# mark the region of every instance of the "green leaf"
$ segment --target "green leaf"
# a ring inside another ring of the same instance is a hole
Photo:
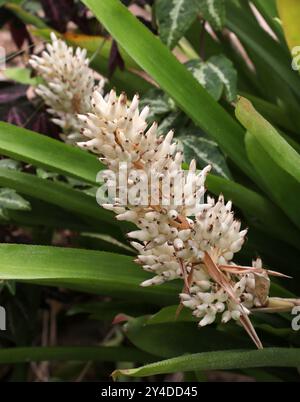
[[[170,48],[172,49],[185,34],[196,18],[199,10],[197,0],[156,0],[155,7],[155,12],[161,40]]]
[[[104,222],[109,225],[119,226],[117,221],[112,219],[113,213],[102,208],[96,203],[96,198],[88,195],[81,191],[73,189],[64,184],[41,179],[31,174],[24,173],[2,168],[0,170],[0,185],[9,187],[22,194],[25,194],[61,207],[66,210],[77,214],[81,217],[92,218],[96,222],[104,224]]]
[[[124,375],[132,377],[143,377],[152,375],[178,372],[182,371],[184,372],[198,370],[222,370],[239,369],[257,367],[300,367],[300,349],[294,348],[266,348],[261,350],[241,351],[218,351],[214,352],[200,353],[178,357],[150,364],[143,367],[132,369],[118,370],[113,373],[113,377],[116,378],[120,375]]]
[[[261,14],[266,21],[267,23],[274,32],[284,47],[286,44],[283,33],[281,22],[279,19],[278,11],[277,9],[276,0],[268,0],[267,2],[264,0],[253,0],[253,2],[255,6]]]
[[[217,55],[211,57],[206,63],[209,69],[213,71],[216,75],[218,80],[222,83],[222,89],[224,90],[226,98],[229,102],[235,101],[237,94],[237,72],[234,67],[232,62],[228,58],[223,55]]]
[[[197,0],[202,17],[211,24],[213,28],[217,30],[221,30],[223,27],[225,23],[225,1],[223,0]]]
[[[198,82],[212,95],[214,99],[219,100],[224,92],[227,100],[231,102],[235,100],[237,95],[237,73],[231,61],[227,57],[222,54],[213,56],[205,62],[197,59],[188,61],[186,65]]]
[[[159,286],[144,288],[139,284],[151,276],[145,272],[132,261],[132,257],[111,253],[76,249],[56,247],[34,246],[6,244],[0,244],[0,280],[13,280],[39,284],[65,287],[87,292],[125,298],[130,301],[144,301],[154,305],[167,305],[176,303],[179,289],[175,282]]]
[[[84,231],[92,229],[92,225],[86,222],[82,214],[80,217],[65,210],[66,209],[59,208],[55,205],[27,196],[28,200],[30,201],[31,209],[30,214],[28,211],[6,210],[7,218],[11,222],[18,225],[30,227],[41,226],[51,228],[56,228],[69,229],[77,231]],[[95,222],[99,229],[101,229],[100,222]],[[93,230],[97,229],[93,226]]]
[[[221,98],[223,91],[223,84],[216,73],[207,62],[203,62],[195,59],[190,61],[186,63],[187,68],[192,73],[195,78],[207,91],[215,100],[219,100]]]
[[[227,13],[226,24],[227,28],[235,33],[246,48],[247,52],[249,49],[251,53],[251,60],[255,57],[254,61],[258,61],[264,68],[267,74],[265,79],[269,79],[268,84],[272,90],[272,77],[276,77],[279,82],[286,85],[298,96],[300,92],[300,83],[299,76],[291,67],[291,61],[288,52],[277,41],[273,40],[269,34],[265,32],[261,26],[257,23],[256,19],[254,19],[241,7],[236,6],[233,2],[228,2],[228,6],[226,8]],[[277,92],[276,96],[280,96]]]
[[[123,252],[126,251],[134,254],[134,252],[133,248],[119,241],[111,236],[110,236],[106,234],[95,233],[83,232],[79,234],[83,237],[84,237],[101,240],[101,241],[106,242],[116,247],[117,248],[122,250]]]
[[[276,164],[300,182],[300,154],[278,133],[274,127],[255,110],[251,102],[244,98],[240,98],[236,107],[236,114],[237,118],[244,126],[256,139]]]
[[[17,210],[31,210],[30,203],[21,196],[17,194],[15,190],[8,188],[0,188],[0,208],[10,209]]]
[[[204,136],[197,135],[185,135],[187,136],[178,137],[181,142],[183,146],[185,161],[189,162],[191,159],[195,159],[198,162],[197,167],[202,168],[210,164],[212,165],[212,171],[218,175],[228,178],[231,176],[230,172],[227,166],[225,159],[223,155],[220,151],[217,144],[213,141]]]
[[[191,310],[187,308],[183,307],[179,314],[178,313],[178,305],[173,305],[175,306],[168,306],[163,308],[153,315],[147,320],[147,325],[152,325],[163,324],[173,322],[197,322],[198,320],[196,317],[191,314]]]
[[[19,83],[27,85],[36,86],[42,82],[42,80],[38,77],[31,77],[31,70],[26,68],[15,67],[11,67],[4,70],[3,73],[4,74],[6,78],[13,80]]]
[[[194,353],[200,351],[211,351],[221,349],[229,349],[241,347],[250,347],[251,344],[249,340],[245,338],[240,341],[236,338],[226,333],[222,333],[218,331],[214,327],[198,328],[196,322],[180,321],[172,321],[157,323],[151,321],[151,317],[148,325],[149,317],[140,317],[136,319],[130,319],[124,328],[125,334],[133,345],[144,351],[150,352],[160,357],[172,357],[188,353]]]
[[[4,122],[0,122],[0,153],[18,160],[30,163],[40,167],[81,179],[85,180],[90,183],[95,184],[97,174],[102,166],[96,157],[75,147],[70,146],[58,141],[26,129],[10,124]]]
[[[300,228],[299,202],[298,204],[300,186],[298,181],[283,170],[270,156],[260,144],[254,135],[248,132],[245,141],[249,159],[252,163],[254,168],[262,180],[265,190],[297,227]],[[299,236],[297,236],[295,240],[299,242]]]
[[[234,119],[208,94],[187,70],[164,45],[117,0],[84,0],[84,2],[93,12],[100,21],[133,59],[159,84],[162,89],[168,93],[185,113],[192,118],[194,122],[213,137],[232,160],[252,178],[254,173],[247,160],[244,145],[244,132]]]
[[[250,94],[245,92],[239,91],[239,95],[250,100],[258,112],[262,114],[266,119],[270,121],[277,126],[281,127],[289,131],[295,132],[295,127],[286,111],[281,107],[275,104],[269,102],[263,99]]]
[[[91,346],[84,347],[78,346],[73,346],[71,347],[26,347],[2,348],[0,350],[0,364],[9,364],[33,362],[52,361],[93,361],[116,362],[122,361],[126,362],[130,361],[135,362],[148,362],[156,359],[151,355],[133,348],[125,347],[111,347],[99,346],[95,347]]]

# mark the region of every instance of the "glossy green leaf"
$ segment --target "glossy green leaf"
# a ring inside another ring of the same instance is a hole
[[[57,172],[81,179],[94,184],[96,180],[97,173],[102,166],[95,156],[93,156],[79,149],[50,138],[20,127],[4,122],[0,122],[0,153],[15,159],[20,160]]]
[[[134,377],[142,377],[159,374],[173,373],[182,371],[184,372],[198,370],[218,370],[237,369],[259,367],[300,367],[300,349],[292,348],[266,348],[261,350],[241,351],[220,351],[205,353],[200,353],[182,356],[154,363],[143,367],[132,369],[118,370],[113,373],[113,377],[116,378],[121,374]]]
[[[199,126],[213,137],[233,161],[252,177],[252,173],[245,152],[243,139],[245,133],[234,120],[201,86],[196,80],[165,46],[117,0],[84,0],[85,4],[90,8],[99,20],[126,51],[174,100],[194,121]]]
[[[110,253],[68,248],[4,244],[0,244],[0,280],[14,280],[32,283],[64,287],[92,293],[108,295],[135,301],[144,301],[154,305],[162,305],[175,304],[177,300],[178,290],[177,284],[173,282],[164,285],[147,288],[140,287],[140,283],[150,276],[134,263],[132,257]]]
[[[251,102],[244,98],[240,98],[236,107],[236,114],[237,118],[244,126],[256,139],[276,164],[300,182],[300,154],[278,133],[274,127],[255,110]],[[300,191],[300,184],[299,189]]]

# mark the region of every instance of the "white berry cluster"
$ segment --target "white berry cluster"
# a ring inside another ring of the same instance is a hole
[[[92,71],[89,67],[89,60],[86,56],[86,50],[78,48],[75,50],[67,45],[63,40],[57,39],[54,33],[50,33],[52,42],[46,45],[46,49],[42,52],[41,56],[33,55],[29,61],[30,65],[35,69],[37,74],[45,81],[36,88],[36,93],[41,96],[48,107],[48,112],[54,116],[52,120],[63,129],[62,137],[67,142],[76,143],[80,138],[79,126],[77,116],[78,113],[85,113],[89,111],[90,103],[90,98],[95,87],[95,82]]]

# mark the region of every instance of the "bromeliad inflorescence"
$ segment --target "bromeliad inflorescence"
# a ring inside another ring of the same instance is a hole
[[[234,218],[231,201],[225,203],[223,195],[216,200],[209,196],[205,197],[205,179],[210,170],[210,165],[197,173],[195,160],[191,162],[187,172],[182,171],[183,155],[178,148],[171,131],[165,136],[159,135],[156,122],[147,127],[148,106],[139,112],[139,99],[136,95],[130,103],[123,92],[119,97],[114,90],[104,97],[101,90],[95,89],[84,53],[78,50],[73,54],[65,44],[52,36],[53,43],[40,58],[35,57],[31,63],[48,82],[48,86],[39,87],[38,92],[51,108],[51,113],[61,117],[61,126],[71,123],[85,140],[77,143],[80,147],[99,155],[100,161],[110,169],[102,174],[106,184],[116,187],[116,195],[111,202],[104,203],[103,207],[116,212],[116,219],[132,222],[138,229],[127,234],[138,253],[136,262],[153,275],[151,279],[144,281],[141,286],[159,285],[174,279],[182,279],[183,287],[179,296],[181,305],[192,309],[192,314],[199,319],[199,325],[204,326],[213,323],[219,314],[224,324],[232,319],[240,322],[258,347],[262,345],[248,317],[252,309],[272,310],[269,295],[270,275],[285,276],[276,272],[264,269],[260,259],[256,259],[249,268],[237,265],[233,262],[234,255],[243,247],[247,230],[241,230],[241,223]],[[137,190],[133,201],[121,202],[120,192],[129,193],[139,187],[147,190],[143,193]],[[48,62],[57,53],[64,54],[63,59],[74,60],[66,64],[62,61],[56,66]],[[125,185],[118,179],[111,181],[111,172],[117,175],[124,166]],[[84,80],[79,83],[81,94],[78,99],[73,91],[75,81],[80,76]],[[288,306],[292,308],[295,302],[291,299]],[[76,71],[79,62],[80,68]]]
[[[89,66],[89,60],[86,56],[86,50],[78,48],[74,51],[72,47],[68,47],[64,41],[56,38],[55,34],[51,32],[51,37],[52,43],[48,43],[41,56],[33,55],[29,62],[30,64],[45,82],[36,88],[36,93],[41,96],[48,108],[48,112],[53,116],[53,122],[60,126],[63,132],[61,137],[67,142],[76,143],[80,138],[77,113],[88,113],[90,104],[90,98],[95,88],[95,81],[93,73]]]
[[[183,281],[183,289],[180,295],[181,304],[192,309],[201,326],[213,323],[219,313],[224,323],[232,319],[241,322],[258,347],[263,347],[248,317],[251,309],[268,305],[269,275],[282,275],[262,268],[261,260],[255,260],[250,268],[235,265],[233,261],[234,254],[240,250],[245,240],[247,229],[241,230],[241,223],[234,218],[231,201],[225,203],[222,194],[217,201],[208,196],[206,201],[198,202],[204,197],[206,176],[210,169],[210,165],[197,173],[195,161],[191,161],[187,175],[182,170],[183,155],[173,140],[172,130],[165,136],[158,135],[156,122],[148,128],[146,120],[149,111],[147,107],[139,112],[137,95],[128,107],[126,95],[122,93],[118,98],[114,90],[104,97],[96,90],[92,97],[90,113],[78,116],[83,125],[81,133],[89,139],[77,145],[99,155],[101,161],[112,171],[117,173],[121,162],[126,162],[128,192],[142,177],[150,188],[153,182],[159,183],[158,190],[151,188],[148,194],[158,193],[157,203],[153,203],[149,195],[148,203],[142,205],[138,202],[126,205],[120,204],[118,197],[111,203],[102,206],[117,213],[116,219],[133,222],[139,229],[128,233],[128,238],[136,240],[131,243],[138,251],[136,262],[142,265],[145,270],[154,274],[152,278],[143,282],[142,286],[157,285],[180,277]],[[178,205],[174,202],[178,188],[171,184],[165,192],[163,181],[168,177],[170,184],[177,177],[183,177],[183,202]]]

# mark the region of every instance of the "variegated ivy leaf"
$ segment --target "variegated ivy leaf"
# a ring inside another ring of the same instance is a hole
[[[230,172],[227,166],[226,161],[224,155],[220,151],[217,144],[213,141],[205,136],[195,135],[187,135],[178,137],[178,139],[183,147],[184,157],[185,161],[189,163],[193,159],[197,160],[197,167],[202,168],[210,164],[212,165],[212,172],[218,175],[226,178],[230,178],[231,176]]]
[[[165,134],[171,130],[175,130],[175,133],[181,129],[189,120],[187,116],[178,110],[168,114],[166,117],[161,120],[160,119],[160,123],[158,127],[158,133],[161,134]]]
[[[31,210],[30,203],[21,196],[17,194],[15,190],[7,188],[1,188],[0,191],[0,209],[27,210]]]
[[[170,98],[162,91],[158,89],[151,89],[143,96],[140,102],[140,107],[141,109],[146,106],[149,106],[150,110],[148,117],[149,122],[152,122],[153,120],[157,120],[157,116],[164,115],[171,112],[176,109],[174,101]]]
[[[223,28],[225,21],[225,1],[223,0],[197,0],[199,7],[200,13],[204,20],[208,21],[213,28],[217,30],[221,30]]]
[[[199,0],[156,0],[155,6],[156,17],[159,30],[160,38],[171,50],[185,34],[196,18],[199,11]]]
[[[208,92],[217,100],[219,100],[224,92],[227,100],[231,102],[235,100],[237,95],[237,73],[231,61],[223,55],[217,55],[209,58],[208,61],[204,62],[200,60],[192,60],[186,63],[187,68],[191,71],[193,75],[201,85],[205,87]]]

